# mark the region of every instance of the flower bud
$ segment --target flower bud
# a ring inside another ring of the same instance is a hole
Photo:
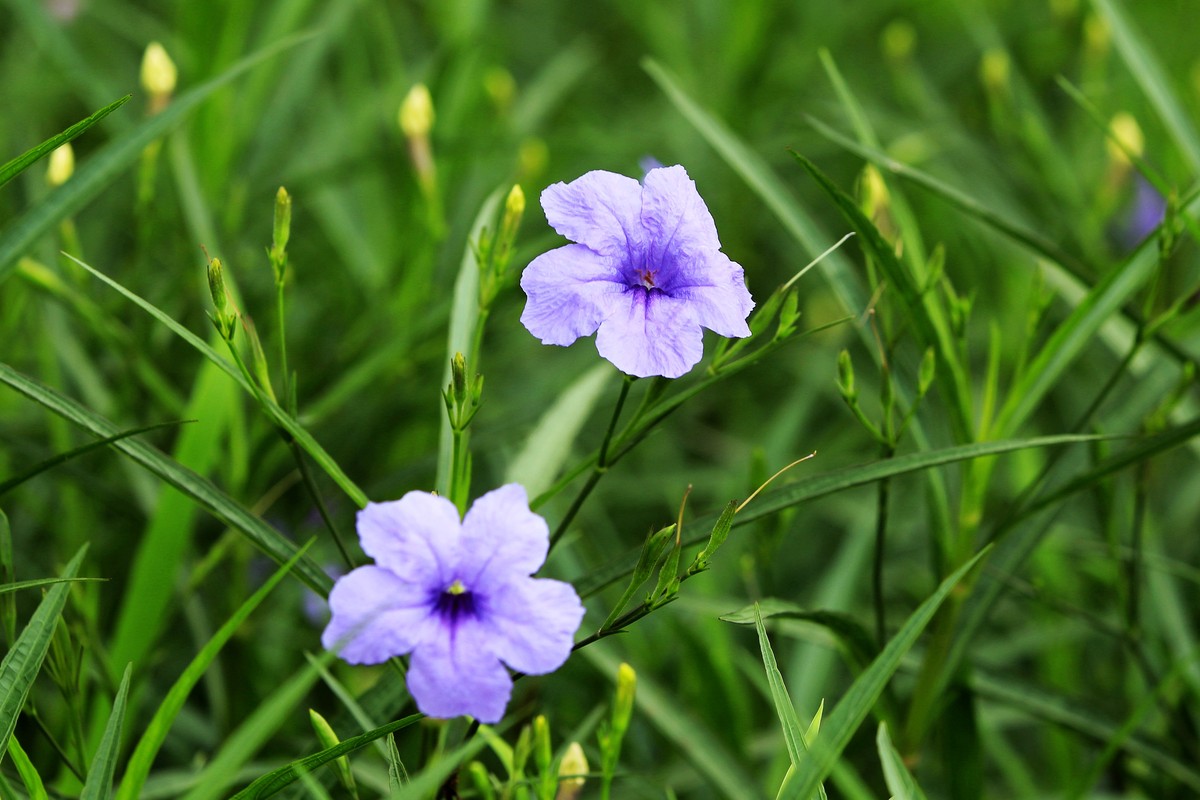
[[[582,747],[579,743],[573,741],[569,745],[560,763],[558,772],[559,778],[559,788],[554,800],[576,800],[581,793],[586,780],[583,776],[589,772],[589,765]]]
[[[1120,112],[1112,118],[1110,125],[1111,138],[1106,141],[1107,152],[1111,161],[1116,165],[1125,166],[1130,165],[1130,157],[1139,158],[1143,155],[1145,142],[1144,135],[1136,119],[1128,113]]]
[[[999,96],[1008,92],[1011,68],[1011,62],[1007,52],[999,48],[991,48],[985,52],[981,60],[979,69],[981,82],[988,91]]]
[[[485,74],[483,81],[485,91],[498,111],[503,114],[511,108],[516,92],[516,83],[511,73],[503,67],[496,66],[488,69]]]
[[[1111,41],[1111,30],[1105,18],[1095,14],[1088,14],[1085,18],[1083,28],[1084,34],[1085,52],[1095,59],[1103,58],[1108,52]]]
[[[632,715],[634,704],[636,688],[636,672],[628,663],[622,662],[618,669],[616,692],[612,717],[612,729],[615,736],[619,739],[627,731]]]
[[[534,137],[523,139],[518,148],[517,165],[518,173],[522,180],[532,180],[537,178],[545,169],[549,159],[548,148],[544,140]]]
[[[524,213],[526,202],[524,192],[519,184],[514,184],[506,198],[504,224],[506,227],[511,226],[515,228],[519,223]]]
[[[464,405],[467,400],[467,390],[468,382],[465,358],[461,352],[456,352],[451,361],[451,390],[454,401],[460,406]]]
[[[284,187],[280,186],[277,192],[275,201],[273,225],[273,253],[283,254],[289,241],[292,209],[292,199]]]
[[[933,347],[930,347],[926,349],[919,366],[918,379],[918,396],[923,397],[928,391],[934,379],[936,372],[936,360]]]
[[[400,127],[405,136],[411,139],[429,137],[435,118],[432,100],[429,90],[424,84],[418,83],[412,87],[402,102],[398,117]]]
[[[550,737],[550,730],[547,718],[543,715],[538,715],[533,722],[533,755],[539,778],[539,782],[552,790],[554,782],[554,776],[552,772],[553,752]]]
[[[152,42],[147,46],[142,60],[140,78],[142,87],[151,97],[151,112],[159,111],[166,103],[176,88],[177,76],[176,66],[162,45],[157,42]]]
[[[857,396],[854,371],[849,351],[844,348],[839,354],[837,364],[837,386],[844,399],[848,402],[853,402]]]
[[[215,327],[225,341],[232,341],[235,329],[235,315],[229,312],[229,302],[223,274],[221,261],[217,258],[213,258],[208,262],[207,275],[210,293],[214,308],[214,313],[211,317]]]
[[[915,28],[908,20],[898,19],[889,23],[882,32],[881,44],[884,55],[891,62],[902,62],[908,60],[915,49],[917,36]]]
[[[314,710],[310,708],[309,713],[312,726],[318,740],[325,750],[339,744],[340,740],[324,717]],[[355,783],[347,757],[343,755],[334,760],[334,765],[342,784],[352,795],[356,795]]]
[[[47,183],[53,187],[57,187],[67,182],[73,173],[74,167],[74,157],[72,145],[68,142],[56,148],[50,155],[46,176]]]

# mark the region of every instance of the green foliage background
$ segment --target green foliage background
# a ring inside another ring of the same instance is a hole
[[[995,541],[898,666],[877,706],[869,697],[832,775],[809,773],[834,796],[989,796],[1189,797],[1200,791],[1198,606],[1200,503],[1194,370],[1200,346],[1196,226],[1200,85],[1189,2],[999,0],[964,3],[548,2],[127,3],[116,0],[4,0],[0,19],[0,161],[15,157],[128,93],[134,97],[75,140],[77,176],[55,194],[40,161],[0,189],[0,356],[10,388],[29,375],[124,430],[177,422],[121,441],[152,443],[243,507],[215,517],[165,482],[111,446],[75,457],[0,494],[13,544],[0,583],[54,576],[87,543],[80,574],[106,581],[72,584],[45,663],[14,732],[45,784],[74,797],[102,734],[130,661],[125,737],[112,756],[119,781],[141,732],[189,662],[276,568],[248,539],[247,508],[324,566],[339,557],[298,477],[293,453],[252,398],[163,325],[60,253],[64,249],[213,343],[203,252],[218,256],[278,371],[274,283],[268,259],[274,196],[280,184],[295,198],[286,304],[288,360],[297,377],[298,421],[372,500],[435,485],[453,289],[484,199],[519,182],[530,200],[513,267],[558,244],[535,202],[544,186],[599,168],[637,176],[646,157],[687,166],[758,303],[851,229],[858,235],[796,283],[801,331],[824,327],[688,400],[597,484],[546,571],[593,589],[583,635],[604,621],[623,587],[600,580],[675,517],[690,485],[684,538],[703,537],[729,499],[746,497],[778,468],[815,450],[765,497],[751,504],[707,573],[685,583],[676,602],[574,656],[558,674],[519,682],[504,739],[539,712],[550,718],[556,748],[578,738],[598,764],[594,733],[622,659],[638,670],[638,700],[615,797],[774,797],[797,753],[766,652],[750,630],[718,619],[761,599],[780,680],[805,728],[823,699],[832,709],[879,648],[875,621],[883,609],[888,640],[947,576]],[[188,696],[146,783],[145,796],[221,796],[282,764],[322,750],[303,711],[317,708],[345,740],[370,728],[304,659],[319,650],[319,627],[305,618],[303,584],[289,575],[237,631]],[[543,347],[518,324],[523,295],[510,286],[491,309],[483,345],[484,405],[472,424],[473,496],[502,483],[545,410],[600,361],[590,340],[566,349]],[[0,481],[96,439],[37,401],[0,388]],[[1096,438],[896,474],[837,470],[965,445],[1056,434],[1098,434]],[[422,193],[395,115],[416,82],[430,87],[438,195]],[[406,714],[396,673],[326,663],[327,675],[357,695],[376,727]],[[155,124],[137,77],[143,50],[160,40],[179,66],[179,90]],[[397,751],[412,776],[462,739],[467,726],[425,724],[396,731]],[[598,447],[621,381],[610,368],[568,448],[570,467]],[[1140,179],[1173,196],[1167,224],[1139,244],[1130,233]],[[1144,137],[1137,165],[1115,156],[1104,130],[1118,113],[1134,117]],[[8,650],[39,604],[38,589],[0,594]],[[368,747],[353,758],[363,797],[388,793],[387,760]],[[323,470],[313,469],[335,525],[352,535],[355,503]],[[838,392],[838,357],[850,358],[863,417],[895,436],[872,437]],[[553,528],[568,514],[579,480],[540,507]],[[11,750],[0,764],[0,796],[24,797]],[[345,792],[320,768],[296,795]],[[878,161],[888,197],[869,193],[865,159]],[[929,393],[917,400],[925,352],[935,366]],[[888,721],[896,750],[874,740],[878,719]],[[506,779],[494,747],[477,757]],[[201,98],[186,94],[214,79],[228,80]],[[873,559],[882,564],[882,595],[873,594]],[[213,757],[235,741],[243,758]]]

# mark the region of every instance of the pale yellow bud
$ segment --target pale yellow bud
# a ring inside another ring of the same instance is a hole
[[[1088,14],[1084,21],[1084,39],[1087,51],[1094,56],[1102,56],[1108,52],[1111,39],[1111,30],[1106,20],[1095,14]]]
[[[873,219],[880,214],[888,212],[890,205],[890,195],[886,184],[881,174],[874,164],[867,164],[862,173],[861,183],[864,211],[868,217]]]
[[[157,42],[151,42],[147,47],[141,64],[141,86],[154,98],[167,98],[174,92],[177,80],[177,68],[163,46]]]
[[[1141,157],[1144,151],[1144,135],[1137,121],[1133,116],[1125,112],[1120,112],[1114,116],[1110,123],[1110,131],[1115,141],[1109,139],[1106,143],[1109,156],[1112,161],[1119,164],[1128,164],[1130,159],[1127,153],[1135,157]]]
[[[433,103],[428,89],[424,84],[418,83],[411,88],[401,104],[398,117],[400,127],[405,136],[411,139],[427,137],[432,129],[435,118]]]
[[[525,196],[520,184],[514,184],[506,199],[505,210],[506,218],[511,218],[519,219],[523,215],[525,208]]]
[[[560,777],[558,789],[555,800],[574,800],[581,794],[585,781],[584,775],[589,772],[589,765],[582,747],[578,742],[571,742],[564,754],[557,773]]]
[[[521,141],[518,152],[518,170],[522,179],[532,179],[537,177],[545,170],[549,157],[548,147],[541,138],[532,137]]]
[[[516,83],[510,72],[504,68],[497,66],[488,69],[484,77],[484,88],[494,105],[502,112],[506,111],[511,107],[516,91]]]
[[[915,28],[911,23],[903,19],[898,19],[889,23],[885,28],[882,34],[881,41],[882,49],[886,58],[891,61],[903,61],[909,58],[915,49],[917,36]]]
[[[992,48],[985,52],[980,62],[980,78],[985,88],[993,93],[1001,93],[1008,90],[1011,67],[1010,59],[1006,51],[998,48]]]
[[[46,178],[49,185],[53,187],[60,186],[68,181],[73,174],[74,164],[74,157],[72,145],[68,142],[57,148],[50,154]]]

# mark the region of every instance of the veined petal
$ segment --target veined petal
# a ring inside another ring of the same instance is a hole
[[[575,590],[570,584],[556,580],[528,578],[514,581],[494,593],[489,599],[486,622],[493,632],[493,651],[511,667],[527,674],[544,674],[559,668],[570,655],[575,635],[584,617],[584,608]]]
[[[568,345],[580,337],[592,334],[611,311],[612,298],[624,288],[617,281],[619,275],[608,259],[583,244],[574,244],[554,249],[535,258],[523,272],[520,283],[529,298],[521,317],[522,324],[545,344]]]
[[[650,170],[646,175],[642,194],[640,220],[645,233],[647,250],[646,260],[651,266],[664,264],[664,256],[676,256],[694,257],[719,250],[720,244],[714,221],[707,207],[685,169],[679,165]]]
[[[322,645],[329,650],[337,650],[343,659],[352,664],[373,664],[411,651],[436,630],[438,624],[427,591],[422,587],[403,580],[388,570],[373,566],[363,566],[336,581],[329,598],[332,617],[322,636]]]
[[[638,377],[659,376],[674,378],[687,373],[702,358],[702,333],[693,309],[686,300],[673,298],[663,292],[633,287],[620,296],[620,306],[600,326],[596,341],[598,352],[625,373]]]
[[[517,577],[526,577],[537,571],[544,563],[548,548],[549,532],[546,521],[530,510],[525,488],[515,483],[502,486],[479,497],[467,512],[462,528],[462,556],[459,575],[469,589],[484,591],[499,583],[506,583]]]
[[[586,245],[601,255],[624,258],[626,254],[638,249],[643,238],[640,220],[642,188],[638,181],[615,173],[597,170],[589,172],[569,183],[556,183],[546,188],[541,195],[541,203],[549,223],[559,234],[575,242]]]
[[[746,320],[754,303],[745,285],[743,268],[718,251],[713,251],[673,272],[674,284],[667,289],[671,295],[688,303],[692,308],[698,323],[726,337],[743,337],[751,335]]]
[[[445,627],[414,651],[407,676],[407,686],[421,712],[433,717],[446,718],[468,714],[485,723],[496,723],[502,718],[512,690],[512,680],[494,652],[481,624],[472,620],[463,620],[453,628]]]
[[[460,524],[457,508],[448,500],[426,492],[412,491],[395,501],[369,504],[357,514],[357,528],[363,550],[381,566],[407,580],[424,585],[452,578],[453,570],[458,561]]]

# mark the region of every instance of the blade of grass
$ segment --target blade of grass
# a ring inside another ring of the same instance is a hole
[[[24,784],[30,800],[49,800],[42,778],[33,764],[14,736],[9,738],[8,747],[8,752],[14,767]]]
[[[951,591],[989,550],[985,549],[945,579],[930,597],[925,600],[905,622],[868,669],[857,678],[823,724],[820,735],[797,770],[793,780],[788,784],[786,798],[809,798],[826,777],[899,666],[901,659],[913,645]]]
[[[29,621],[0,664],[0,761],[8,750],[8,743],[32,685],[42,665],[67,598],[69,583],[63,582],[54,586],[48,591]],[[61,576],[65,579],[74,578],[87,550],[86,543],[68,563]]]
[[[183,467],[155,448],[137,440],[125,439],[113,443],[114,447],[172,486],[194,499],[229,526],[241,532],[259,549],[278,563],[284,563],[296,553],[296,546],[281,534],[216,487],[211,481]],[[41,384],[0,362],[0,381],[74,424],[99,436],[113,436],[118,431],[114,424],[54,390]],[[333,582],[310,558],[304,558],[297,567],[297,574],[309,587],[322,594],[326,594]]]
[[[880,722],[876,739],[877,748],[887,787],[894,800],[925,800],[925,795],[909,771],[902,758],[892,743],[886,723]]]
[[[23,171],[43,157],[62,145],[73,140],[131,99],[132,95],[127,95],[107,105],[61,132],[6,163],[0,167],[0,186],[6,184]]]
[[[1164,69],[1151,49],[1130,20],[1118,0],[1092,0],[1092,4],[1099,16],[1107,22],[1117,48],[1140,87],[1158,113],[1193,173],[1200,173],[1200,137],[1189,121],[1191,115],[1179,103]]]
[[[132,664],[126,666],[124,673],[114,700],[112,710],[89,770],[86,782],[80,795],[80,800],[108,800],[112,795],[112,784],[116,768],[129,688]]]
[[[15,269],[17,259],[37,240],[64,219],[76,213],[122,172],[137,162],[146,146],[182,122],[188,114],[215,91],[263,61],[313,38],[311,33],[287,38],[241,60],[217,77],[177,97],[163,112],[151,117],[123,136],[110,144],[77,169],[70,180],[50,193],[44,200],[32,208],[0,234],[0,283]]]
[[[189,694],[221,650],[233,635],[306,553],[309,545],[305,545],[285,563],[252,595],[245,601],[205,644],[172,685],[140,737],[127,763],[124,775],[116,796],[118,800],[135,800],[141,793],[154,761]]]
[[[124,431],[112,437],[105,437],[72,450],[58,455],[39,463],[22,473],[0,483],[0,496],[41,473],[72,459],[126,438],[162,428],[181,424],[185,424],[192,420],[181,420],[177,422],[167,422],[150,425]]]

